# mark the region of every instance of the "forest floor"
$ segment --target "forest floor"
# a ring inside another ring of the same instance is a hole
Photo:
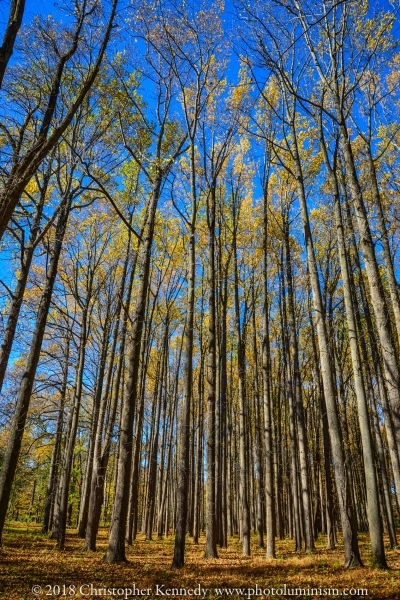
[[[83,541],[78,539],[74,530],[67,530],[66,551],[55,550],[54,541],[41,533],[39,526],[12,523],[6,528],[0,553],[0,598],[8,600],[31,600],[35,598],[129,598],[152,600],[167,598],[203,599],[286,597],[309,598],[333,596],[366,597],[370,599],[400,600],[400,550],[387,550],[388,571],[373,568],[368,536],[360,534],[360,547],[365,567],[346,570],[343,566],[343,548],[340,544],[335,551],[326,551],[324,536],[318,538],[316,553],[310,554],[293,552],[293,540],[277,541],[277,560],[266,560],[263,549],[258,548],[256,536],[252,539],[252,557],[241,557],[241,547],[237,538],[230,539],[228,549],[218,549],[219,559],[208,560],[204,558],[204,535],[196,547],[188,537],[187,543],[186,566],[180,570],[171,569],[174,537],[146,542],[142,535],[128,550],[128,563],[112,565],[102,562],[107,543],[107,529],[101,529],[97,553],[82,552]]]

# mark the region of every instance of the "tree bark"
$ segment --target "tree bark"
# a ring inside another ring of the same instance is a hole
[[[73,195],[69,191],[65,196],[57,223],[55,235],[55,241],[49,266],[37,314],[35,328],[21,383],[13,420],[0,475],[0,544],[13,481],[16,470],[29,407],[37,367],[47,320],[60,255]]]
[[[294,394],[298,439],[300,470],[301,497],[302,499],[305,529],[304,533],[305,545],[306,551],[311,552],[315,549],[313,531],[311,495],[309,481],[309,468],[307,456],[308,450],[308,442],[305,424],[304,410],[302,396],[302,387],[300,371],[299,358],[294,299],[293,281],[292,272],[290,251],[289,230],[288,220],[286,218],[285,238],[286,275],[288,288],[288,311],[287,309],[288,319],[290,344],[292,355],[293,368],[292,372],[293,378],[293,390]]]
[[[54,520],[52,537],[57,540],[58,549],[63,550],[65,545],[65,541],[68,513],[68,498],[70,481],[79,416],[83,386],[83,377],[85,361],[85,354],[87,338],[88,301],[91,295],[88,294],[85,305],[83,308],[79,341],[78,362],[74,387],[74,391],[66,433],[66,441],[63,455],[56,499],[56,507]]]
[[[335,222],[337,234],[339,257],[343,286],[343,291],[345,306],[354,381],[362,443],[363,459],[366,483],[368,523],[374,562],[381,568],[387,568],[383,540],[383,533],[380,512],[378,487],[375,468],[374,455],[367,400],[365,390],[358,340],[352,295],[352,288],[348,266],[342,219],[338,181],[336,171],[336,165],[330,165],[322,129],[322,122],[320,122],[320,135],[322,148],[329,181],[333,195]]]
[[[189,228],[189,245],[188,286],[186,306],[186,321],[184,353],[185,357],[184,378],[184,389],[181,408],[181,417],[178,435],[178,455],[177,462],[178,470],[177,493],[177,520],[175,534],[174,554],[172,564],[172,568],[181,568],[184,564],[185,548],[186,526],[188,507],[189,467],[190,421],[190,415],[192,399],[193,375],[193,337],[195,304],[196,266],[196,255],[195,240],[197,204],[195,173],[195,154],[194,141],[192,138],[190,150],[191,176],[192,218]]]
[[[96,551],[96,541],[104,495],[105,478],[107,471],[116,416],[124,358],[128,318],[128,310],[130,303],[136,264],[137,253],[135,253],[128,285],[128,289],[123,317],[119,353],[114,384],[108,413],[108,417],[103,440],[103,430],[105,418],[109,382],[107,381],[106,389],[99,418],[99,427],[96,433],[93,470],[91,481],[91,485],[84,550]],[[119,298],[116,313],[116,322],[113,340],[113,344],[109,364],[109,375],[111,375],[119,327],[119,321],[123,300],[127,270],[130,258],[130,244],[129,242],[118,296]]]
[[[206,514],[206,537],[205,558],[217,558],[215,510],[215,454],[216,450],[215,427],[216,381],[216,318],[215,295],[215,242],[216,190],[213,185],[209,195],[208,224],[209,237],[208,246],[208,299],[209,315],[208,338],[207,381],[207,428],[206,457],[207,479]]]
[[[348,477],[345,467],[345,459],[342,441],[342,434],[336,406],[335,390],[332,373],[324,306],[322,300],[320,285],[314,248],[309,220],[303,175],[297,144],[297,140],[293,121],[292,126],[293,145],[292,149],[297,187],[299,197],[310,281],[312,291],[318,339],[322,378],[328,419],[332,453],[334,463],[336,484],[337,489],[345,553],[345,566],[348,567],[362,564],[361,557],[359,551],[354,515],[354,511],[351,501]]]
[[[9,59],[12,57],[16,37],[21,25],[25,7],[25,0],[12,0],[9,15],[7,26],[3,38],[2,44],[0,48],[0,87],[1,89],[4,76]]]
[[[95,385],[90,436],[88,446],[85,473],[82,492],[78,522],[78,536],[85,539],[87,525],[90,499],[95,447],[95,442],[98,430],[102,424],[100,417],[100,410],[102,403],[103,382],[106,369],[107,356],[109,347],[110,321],[110,306],[108,302],[103,332],[99,361],[99,366]],[[111,376],[112,367],[112,362],[109,366],[109,373]]]
[[[37,243],[39,235],[40,224],[49,183],[51,175],[51,168],[52,164],[50,160],[49,165],[44,175],[42,184],[40,187],[40,196],[29,237],[28,242],[23,250],[20,272],[19,273],[15,290],[13,294],[0,352],[0,394],[3,385],[9,358],[12,348],[19,316],[30,268]]]
[[[139,364],[142,333],[144,324],[146,300],[149,279],[151,250],[153,239],[155,216],[161,188],[161,178],[156,181],[152,191],[140,253],[139,266],[140,280],[136,306],[130,338],[130,344],[128,360],[128,376],[125,394],[121,411],[121,425],[119,439],[118,480],[116,485],[110,531],[109,544],[104,560],[111,563],[126,561],[125,546],[125,541],[129,496],[129,484],[132,460],[132,432],[134,413],[136,405]]]
[[[42,532],[47,533],[51,527],[51,513],[55,498],[58,469],[60,456],[64,415],[64,410],[66,395],[68,380],[68,370],[70,354],[70,338],[68,335],[65,352],[65,362],[63,372],[63,379],[60,394],[60,400],[59,411],[56,426],[54,446],[52,454],[48,483],[45,502]]]

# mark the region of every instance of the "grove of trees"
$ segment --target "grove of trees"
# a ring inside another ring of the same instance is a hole
[[[0,57],[0,238],[0,537],[9,520],[36,522],[64,549],[67,527],[75,527],[85,550],[95,552],[99,526],[110,528],[106,562],[126,561],[126,549],[141,532],[148,539],[176,536],[172,565],[178,569],[185,563],[185,543],[204,544],[206,558],[216,558],[237,534],[245,556],[250,555],[252,533],[270,560],[276,556],[275,539],[289,537],[296,551],[314,552],[317,536],[325,535],[328,549],[343,545],[345,567],[363,565],[357,534],[368,531],[374,565],[386,568],[385,544],[395,549],[400,518],[400,297],[398,280],[400,231],[400,70],[398,1],[338,0],[238,0],[234,2],[179,0],[76,0],[59,4],[12,0],[6,14]]]

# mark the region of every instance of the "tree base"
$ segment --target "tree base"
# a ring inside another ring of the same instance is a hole
[[[118,555],[117,553],[111,552],[109,549],[103,557],[101,561],[109,564],[124,563],[128,563],[126,556],[122,555]]]
[[[97,552],[97,550],[96,548],[92,548],[85,544],[82,548],[82,550],[80,551],[87,552],[93,552],[93,553]]]
[[[350,557],[346,563],[345,562],[345,567],[346,569],[362,567],[364,566],[361,560],[359,559],[352,553]]]
[[[204,553],[204,558],[208,559],[212,559],[217,558],[218,560],[218,554],[216,550],[208,550],[206,549]]]
[[[171,567],[173,569],[180,569],[184,566],[184,562],[181,563],[177,561],[173,561]]]

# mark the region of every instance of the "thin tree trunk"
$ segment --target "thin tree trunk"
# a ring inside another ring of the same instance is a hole
[[[100,411],[102,403],[103,381],[106,368],[107,357],[109,346],[110,322],[110,304],[108,303],[107,307],[102,339],[98,370],[94,394],[92,418],[90,434],[88,445],[86,465],[82,491],[78,523],[78,536],[85,539],[87,525],[91,490],[91,486],[96,438],[98,429],[102,424],[100,420]],[[109,364],[109,372],[111,376],[112,364]]]
[[[60,255],[73,195],[68,190],[63,201],[55,232],[55,240],[49,267],[46,273],[46,278],[37,314],[35,328],[20,387],[10,434],[5,452],[0,475],[0,546],[12,486],[17,466],[28,411],[37,367],[39,360],[41,348],[51,301],[52,293],[58,267],[58,263]]]
[[[257,522],[258,544],[260,548],[264,548],[264,506],[265,502],[264,485],[263,455],[262,450],[262,439],[260,406],[259,365],[257,342],[256,314],[255,291],[255,283],[253,277],[252,284],[252,300],[253,304],[252,311],[253,347],[253,352],[255,369],[254,378],[254,406],[255,422],[256,440],[255,439],[256,448],[258,484],[257,491]]]
[[[320,371],[318,367],[319,361],[315,337],[313,317],[311,311],[311,299],[309,295],[308,304],[308,311],[311,328],[311,335],[313,354],[315,367],[317,374],[317,379],[320,411],[321,419],[322,439],[324,459],[325,479],[326,509],[326,522],[327,544],[327,549],[335,549],[335,539],[333,511],[333,485],[331,474],[330,445],[329,442],[329,428],[324,393],[323,385],[321,381]]]
[[[354,263],[357,273],[362,304],[366,322],[366,329],[368,333],[373,364],[377,380],[378,390],[378,397],[380,397],[384,416],[386,434],[391,461],[398,504],[400,505],[400,464],[398,448],[395,437],[392,416],[392,412],[390,408],[385,384],[383,376],[374,327],[364,284],[360,260],[349,205],[347,201],[346,189],[343,188],[346,210],[347,222],[350,230],[352,242]]]
[[[29,237],[27,244],[24,248],[21,262],[21,266],[17,281],[17,284],[13,294],[9,312],[0,351],[0,394],[3,385],[7,367],[14,339],[19,316],[31,264],[39,235],[39,231],[42,214],[51,175],[51,169],[52,163],[51,160],[43,179],[43,182],[40,188],[40,196]]]
[[[192,139],[191,148],[191,175],[192,209],[192,222],[190,223],[189,242],[188,287],[186,306],[186,321],[184,353],[185,357],[184,378],[184,388],[181,409],[181,417],[178,435],[178,448],[177,467],[178,471],[177,492],[177,520],[175,534],[174,554],[172,562],[172,568],[180,568],[184,565],[186,530],[186,525],[188,509],[189,465],[190,433],[190,415],[192,398],[193,376],[193,337],[195,302],[195,275],[196,263],[195,240],[195,229],[197,205],[195,182],[195,151]]]
[[[288,300],[287,305],[290,345],[292,351],[293,373],[293,386],[297,426],[300,468],[300,477],[301,497],[304,509],[304,531],[305,547],[306,551],[311,552],[315,549],[313,533],[311,496],[309,482],[309,468],[307,456],[308,450],[308,442],[306,430],[302,394],[298,346],[294,300],[293,279],[292,274],[289,235],[289,226],[286,219],[285,237],[286,274],[288,289]]]
[[[285,291],[283,269],[283,265],[281,265],[282,271],[281,298],[281,326],[284,355],[284,362],[286,375],[284,384],[285,394],[288,404],[289,429],[290,445],[290,478],[293,513],[293,528],[295,543],[295,550],[300,551],[302,547],[302,538],[299,489],[297,473],[298,473],[297,446],[296,426],[293,402],[293,370],[291,366],[288,337],[286,333],[289,329],[287,325],[286,296]]]
[[[140,401],[138,412],[135,425],[133,456],[132,461],[131,485],[129,501],[129,511],[126,542],[131,545],[136,538],[138,529],[140,480],[142,477],[142,485],[141,528],[142,534],[146,533],[145,527],[146,523],[146,511],[145,498],[147,497],[148,469],[150,451],[150,447],[143,461],[141,458],[142,454],[142,447],[146,448],[148,441],[147,433],[143,429],[144,412],[146,393],[146,379],[150,356],[150,352],[152,341],[148,337],[152,327],[148,324],[143,344],[141,359],[140,391],[139,395]],[[158,385],[158,374],[159,362],[156,369],[155,386],[155,390]],[[152,413],[151,418],[153,423],[155,405],[153,401]]]
[[[356,527],[354,517],[354,510],[351,500],[348,477],[345,467],[345,459],[342,441],[342,434],[337,410],[328,339],[325,317],[325,310],[323,304],[315,254],[308,214],[307,204],[302,169],[297,144],[296,132],[293,121],[292,128],[293,144],[292,148],[297,186],[297,190],[299,197],[310,281],[312,291],[318,339],[322,378],[328,419],[331,444],[335,473],[345,553],[345,566],[348,567],[362,564],[358,544]]]
[[[68,501],[69,487],[74,454],[74,450],[80,410],[83,387],[83,378],[87,337],[88,303],[90,299],[89,293],[83,310],[79,342],[78,363],[76,374],[72,404],[70,408],[70,414],[66,432],[66,442],[63,455],[57,495],[56,500],[56,507],[52,537],[57,540],[57,545],[60,550],[64,549],[68,514]]]
[[[233,197],[233,236],[232,240],[234,273],[234,291],[235,313],[235,322],[237,345],[238,375],[239,415],[239,498],[241,506],[242,516],[241,530],[243,546],[243,555],[250,556],[250,514],[247,485],[246,450],[246,418],[247,408],[245,370],[245,337],[241,327],[241,320],[239,294],[239,279],[237,255],[237,236],[238,218],[235,205],[236,199]]]
[[[149,464],[148,487],[146,514],[147,514],[145,535],[147,540],[152,540],[152,536],[156,495],[157,466],[159,447],[159,435],[161,410],[163,395],[166,361],[166,357],[168,353],[169,322],[169,317],[167,316],[160,359],[160,373],[158,383],[158,390],[156,386],[154,401],[156,405],[154,427],[154,431],[149,459]]]
[[[216,450],[215,427],[216,381],[216,318],[215,295],[215,236],[216,188],[212,187],[209,197],[209,209],[208,226],[209,232],[208,255],[209,262],[208,267],[208,298],[209,314],[208,337],[207,382],[207,451],[206,456],[207,478],[206,519],[206,537],[205,558],[217,558],[215,516],[215,454]]]
[[[398,287],[395,274],[393,260],[389,242],[385,216],[382,204],[381,195],[379,191],[378,180],[376,171],[375,162],[372,156],[371,143],[366,143],[367,151],[367,158],[370,174],[371,187],[373,199],[377,212],[377,224],[381,243],[383,250],[383,255],[386,273],[388,279],[390,296],[394,315],[398,341],[400,345],[400,303]]]
[[[330,165],[324,140],[321,121],[320,128],[321,144],[334,200],[334,212],[337,235],[339,256],[343,286],[343,290],[350,347],[354,382],[358,408],[359,421],[362,443],[363,460],[366,482],[368,524],[371,542],[373,559],[380,568],[387,568],[383,540],[383,534],[379,503],[379,496],[374,459],[374,453],[367,402],[362,371],[362,367],[357,336],[356,324],[352,294],[352,289],[348,265],[344,236],[338,182],[334,166]]]
[[[126,308],[123,315],[119,354],[114,385],[109,408],[107,424],[105,430],[104,439],[102,443],[102,431],[105,419],[106,403],[110,381],[107,381],[101,412],[99,418],[99,426],[96,436],[94,454],[94,462],[92,475],[87,524],[84,550],[96,551],[96,539],[100,520],[101,508],[103,503],[105,479],[110,455],[111,445],[117,410],[118,399],[120,394],[120,385],[124,360],[124,354],[128,320],[128,311],[130,303],[137,257],[137,253],[135,253],[129,281],[126,302]],[[122,307],[126,276],[129,261],[130,243],[128,247],[119,293],[119,299],[116,312],[116,322],[113,340],[113,344],[109,364],[109,374],[111,374],[114,360],[115,346],[117,341],[119,318]]]
[[[201,526],[201,511],[202,505],[200,496],[202,489],[202,483],[201,479],[202,475],[203,445],[203,413],[204,391],[204,361],[203,338],[203,319],[204,307],[203,309],[204,296],[202,292],[201,297],[200,330],[199,338],[200,360],[198,382],[198,394],[197,417],[197,436],[195,484],[194,497],[195,495],[193,534],[193,544],[198,545]],[[203,293],[203,284],[202,291]]]
[[[278,489],[274,490],[274,475],[273,460],[278,457],[273,451],[273,416],[271,392],[271,371],[270,348],[269,317],[268,280],[269,275],[268,270],[268,252],[267,248],[269,231],[268,230],[268,186],[269,180],[267,171],[267,176],[264,183],[263,198],[263,238],[262,242],[263,248],[263,307],[262,318],[263,328],[262,351],[262,370],[264,421],[265,465],[265,500],[267,541],[266,546],[266,557],[270,559],[275,557],[275,535],[276,531],[275,510],[275,492],[278,493]],[[277,504],[277,510],[281,505]]]
[[[6,29],[4,33],[2,44],[0,48],[0,89],[1,87],[8,62],[12,55],[17,34],[21,25],[25,7],[25,0],[12,0]]]
[[[68,380],[68,370],[70,354],[70,336],[68,335],[66,343],[65,354],[65,361],[63,371],[63,377],[60,395],[60,400],[59,411],[57,419],[54,444],[51,461],[48,484],[46,492],[42,532],[47,533],[51,527],[51,519],[52,505],[54,504],[61,446],[64,415],[64,410],[66,395]]]
[[[370,295],[375,317],[377,329],[381,347],[387,391],[392,412],[395,435],[398,447],[400,444],[400,377],[397,354],[390,321],[388,317],[388,309],[375,252],[375,248],[365,207],[361,189],[358,179],[350,140],[346,124],[338,101],[335,100],[341,138],[341,145],[343,152],[346,175],[359,232],[360,245],[363,255],[369,286]]]
[[[129,509],[126,540],[129,546],[136,539],[138,519],[138,494],[140,474],[140,457],[142,444],[145,395],[145,384],[151,345],[151,337],[150,339],[153,318],[155,307],[155,301],[145,327],[145,333],[141,353],[141,362],[140,391],[139,395],[140,401],[135,427],[134,445],[132,463],[131,483],[130,488],[129,505]],[[146,313],[149,313],[149,305],[150,295],[148,295]],[[142,519],[144,524],[144,502]],[[146,497],[143,492],[143,499]]]
[[[125,394],[121,411],[121,425],[119,439],[118,478],[115,491],[108,549],[104,558],[109,564],[126,560],[125,547],[125,541],[129,496],[129,484],[132,460],[132,428],[137,396],[137,389],[141,341],[145,315],[145,309],[149,278],[151,250],[153,238],[155,216],[161,188],[161,179],[159,179],[153,189],[149,206],[140,254],[140,284],[137,296],[137,303],[133,320],[128,361],[128,377]]]

